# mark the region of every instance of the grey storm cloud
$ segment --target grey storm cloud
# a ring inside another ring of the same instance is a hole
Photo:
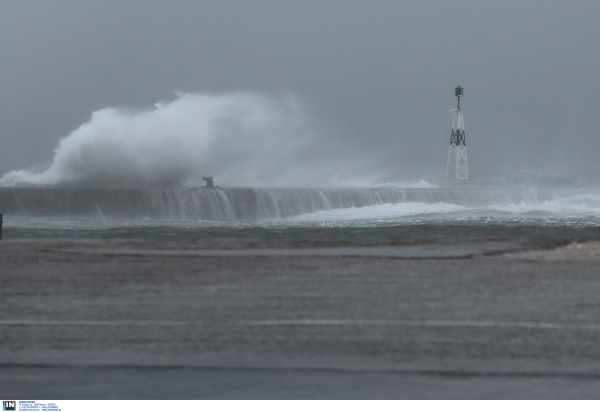
[[[204,172],[235,185],[316,185],[359,181],[362,175],[370,184],[425,180],[440,184],[445,172],[455,86],[462,85],[466,93],[460,104],[464,110],[471,178],[489,182],[521,174],[594,185],[600,172],[599,104],[600,88],[600,2],[590,1],[358,1],[354,0],[242,1],[33,1],[3,0],[0,4],[0,172],[4,184],[74,182],[112,184],[121,180],[119,171],[132,177],[131,184],[194,184]],[[162,114],[181,106],[188,120]]]

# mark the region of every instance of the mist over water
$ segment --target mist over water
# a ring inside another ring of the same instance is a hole
[[[319,134],[314,121],[297,98],[291,95],[276,98],[252,93],[217,95],[179,94],[175,100],[156,104],[152,110],[139,110],[108,108],[94,112],[90,120],[62,139],[55,150],[51,166],[46,170],[39,172],[26,169],[6,173],[0,180],[0,186],[143,187],[203,186],[202,176],[213,176],[217,185],[240,187],[308,187],[332,184],[355,184],[359,180],[364,183],[377,176],[372,166],[374,159],[362,158],[358,162],[339,148],[328,144],[327,139]]]
[[[110,107],[93,112],[89,121],[58,141],[50,166],[41,171],[39,166],[9,172],[0,178],[0,187],[195,187],[204,185],[202,177],[213,176],[217,185],[225,187],[303,188],[320,187],[400,187],[433,188],[444,185],[447,157],[442,153],[437,166],[425,174],[402,175],[402,164],[389,161],[410,148],[400,141],[384,145],[374,145],[368,149],[351,146],[340,131],[312,111],[304,101],[292,94],[277,96],[246,92],[248,93],[212,94],[177,93],[174,100],[158,103],[148,110]],[[470,181],[460,187],[491,188],[565,188],[581,186],[571,179],[548,176],[530,171],[516,171],[493,177],[484,177],[472,171]],[[440,135],[439,146],[447,146],[447,140]],[[374,136],[365,135],[364,141]]]
[[[274,97],[250,92],[222,95],[179,94],[173,101],[159,103],[147,110],[108,108],[94,112],[90,120],[59,141],[51,165],[41,172],[28,169],[9,172],[0,179],[0,209],[5,211],[5,237],[169,237],[196,236],[559,236],[600,237],[600,191],[593,189],[564,190],[570,183],[529,173],[470,180],[473,186],[486,189],[444,190],[424,179],[388,182],[389,171],[378,164],[378,155],[347,150],[338,139],[328,140],[318,123],[299,99],[291,95]],[[213,176],[218,186],[252,189],[180,189],[186,187],[204,186],[204,176]],[[439,174],[442,182],[445,159],[441,159]],[[541,188],[562,188],[558,190],[537,190]],[[27,188],[41,189],[27,193]]]

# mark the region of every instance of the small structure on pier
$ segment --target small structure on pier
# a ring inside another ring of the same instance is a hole
[[[213,181],[213,177],[204,177],[203,180],[206,181],[206,186],[202,187],[205,188],[216,188],[219,186],[214,186]]]

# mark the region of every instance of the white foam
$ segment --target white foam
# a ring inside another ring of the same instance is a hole
[[[462,211],[467,209],[463,206],[444,203],[431,204],[412,202],[405,203],[385,204],[363,207],[355,207],[339,209],[326,210],[305,214],[287,220],[290,221],[304,222],[315,221],[336,221],[359,220],[382,219],[390,219],[400,217],[428,214],[441,214]]]
[[[430,189],[437,188],[437,186],[432,184],[428,182],[424,179],[409,181],[401,182],[396,182],[382,183],[373,185],[374,187],[381,188],[388,188],[386,187],[395,188],[421,188]]]
[[[450,219],[457,220],[491,217],[495,218],[508,217],[518,218],[541,215],[556,218],[600,217],[600,193],[589,191],[584,191],[577,193],[569,193],[558,196],[555,200],[538,203],[498,204],[485,207],[470,207],[444,203],[437,203],[433,204],[414,202],[376,205],[372,206],[327,210],[304,214],[287,220],[291,222],[354,221],[406,219],[410,217],[427,218],[439,220]]]
[[[503,205],[494,205],[487,208],[494,211],[502,211],[517,214],[523,214],[539,212],[565,217],[594,215],[600,216],[600,194],[593,191],[583,191],[576,193],[559,194],[555,200],[543,202],[539,204],[527,204],[527,203]]]

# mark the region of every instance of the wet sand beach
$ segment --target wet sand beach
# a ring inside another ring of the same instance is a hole
[[[597,398],[600,391],[600,242],[568,239],[395,238],[281,239],[194,238],[190,239],[9,240],[0,241],[0,287],[3,303],[0,308],[0,386],[3,398],[72,399],[242,399],[263,398],[410,399]]]

